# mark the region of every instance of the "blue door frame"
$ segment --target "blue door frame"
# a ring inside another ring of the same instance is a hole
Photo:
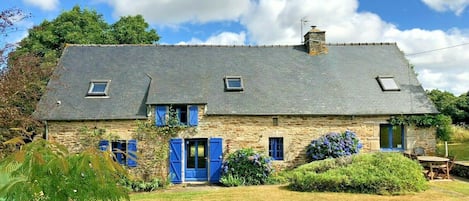
[[[207,139],[186,139],[185,142],[185,181],[208,181],[208,176],[207,170],[208,160]]]
[[[223,149],[222,138],[198,139],[184,139],[176,138],[170,140],[170,162],[169,166],[170,168],[171,182],[176,184],[186,181],[208,181],[211,183],[218,183],[221,175],[221,168],[223,160]],[[182,170],[186,173],[184,175]]]

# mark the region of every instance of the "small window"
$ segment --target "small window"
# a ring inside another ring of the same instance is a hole
[[[272,118],[273,122],[273,126],[278,126],[278,117],[274,117]]]
[[[269,156],[273,158],[275,160],[282,160],[284,159],[283,152],[283,138],[279,137],[272,137],[274,138],[269,138]]]
[[[170,126],[180,125],[197,126],[198,124],[198,105],[157,105],[155,109],[155,123],[157,127]]]
[[[123,165],[130,167],[136,167],[137,165],[137,142],[134,138],[130,140],[113,140],[115,141],[101,140],[99,143],[99,149],[102,151],[107,151],[110,149],[114,156],[113,156],[115,161],[120,164]]]
[[[394,77],[390,76],[378,76],[377,79],[383,91],[399,91],[400,89],[396,82],[395,83]]]
[[[240,76],[226,76],[225,79],[225,90],[230,91],[242,91],[243,89],[243,84],[242,77]]]
[[[90,82],[90,86],[87,95],[90,96],[107,96],[108,94],[108,90],[110,82],[109,80],[105,81],[94,81]]]
[[[404,148],[405,135],[404,133],[405,131],[403,126],[395,126],[388,124],[381,124],[380,127],[380,146],[381,150],[403,150]]]

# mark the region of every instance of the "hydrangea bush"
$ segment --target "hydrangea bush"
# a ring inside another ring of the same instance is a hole
[[[307,154],[308,158],[312,161],[318,160],[322,160],[328,158],[335,158],[359,153],[360,148],[361,149],[362,145],[354,132],[348,130],[343,133],[334,133],[334,132],[324,135],[317,139],[313,140],[307,148]]]
[[[220,181],[223,184],[227,186],[252,185],[256,185],[265,184],[269,176],[273,171],[271,162],[271,158],[262,154],[256,153],[253,149],[249,148],[245,148],[230,154],[225,161],[222,166],[222,175]]]

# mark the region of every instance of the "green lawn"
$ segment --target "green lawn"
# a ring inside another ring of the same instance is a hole
[[[465,143],[460,143],[448,144],[448,151],[449,155],[457,156],[456,157],[456,161],[469,161],[469,142],[463,142]],[[437,147],[437,155],[439,155],[444,156],[445,152],[445,148],[444,144],[438,144]]]
[[[139,193],[131,194],[131,200],[140,201],[167,200],[208,200],[225,201],[234,200],[238,201],[249,200],[331,200],[368,201],[387,201],[410,200],[414,201],[435,200],[449,201],[458,200],[469,200],[469,182],[465,181],[457,180],[455,181],[440,181],[430,182],[431,189],[423,192],[406,195],[394,196],[389,196],[362,194],[340,193],[316,192],[300,192],[292,191],[281,185],[250,186],[246,187],[234,187],[230,188],[226,187],[171,187],[170,189],[148,193]]]

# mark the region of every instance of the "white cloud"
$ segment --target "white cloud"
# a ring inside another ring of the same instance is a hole
[[[246,35],[244,32],[238,33],[240,34],[229,32],[224,32],[210,37],[205,41],[196,38],[192,38],[190,41],[186,42],[179,42],[178,45],[196,44],[213,45],[245,45]]]
[[[423,4],[424,3],[431,8],[439,12],[451,11],[458,15],[458,16],[462,14],[467,6],[469,6],[469,0],[422,0]]]
[[[449,91],[457,96],[461,94],[469,91],[469,72],[460,72],[448,73],[441,69],[429,70],[431,69],[423,69],[420,71],[418,71],[418,77],[422,84],[424,88],[430,90],[435,89],[439,89],[445,91]]]
[[[59,0],[23,0],[24,3],[28,5],[36,6],[45,11],[51,11],[57,9],[59,4]]]
[[[113,7],[114,7],[114,15],[118,17],[123,16],[140,14],[143,15],[148,22],[162,25],[163,24],[169,25],[187,22],[198,23],[203,23],[212,21],[231,20],[237,20],[242,13],[250,7],[250,0],[206,0],[202,1],[184,0],[173,1],[169,0],[103,0]]]

